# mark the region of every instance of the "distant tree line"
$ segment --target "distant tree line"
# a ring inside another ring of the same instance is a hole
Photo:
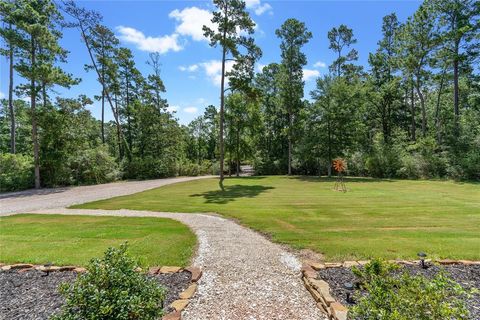
[[[261,54],[252,37],[254,26],[241,0],[215,0],[216,11],[212,20],[219,28],[203,30],[213,47],[220,47],[223,67],[219,109],[212,105],[187,126],[180,125],[163,97],[166,89],[161,78],[160,54],[152,53],[148,62],[152,70],[145,76],[138,70],[130,50],[121,46],[113,32],[103,24],[99,13],[79,7],[75,1],[66,0],[58,5],[51,0],[0,1],[2,47],[0,53],[8,59],[8,96],[0,102],[0,189],[5,190],[76,184],[101,183],[121,178],[138,179],[216,173],[227,174],[239,174],[241,163],[252,163],[258,174],[288,174],[331,175],[331,161],[337,157],[347,158],[350,174],[379,177],[480,179],[480,18],[480,4],[472,0],[426,0],[413,15],[402,23],[393,13],[383,18],[382,37],[375,52],[369,54],[369,67],[357,65],[358,56],[354,31],[344,24],[331,29],[327,35],[335,59],[329,68],[329,73],[317,79],[316,89],[304,96],[303,68],[308,64],[302,48],[313,36],[304,23],[295,19],[288,19],[276,30],[281,52],[278,62],[269,64],[256,74],[253,67]],[[68,59],[68,52],[59,45],[63,28],[75,28],[86,52],[85,69],[96,74],[99,92],[93,97],[61,98],[55,91],[56,86],[68,88],[82,82],[61,68]],[[101,119],[95,119],[86,107],[93,103],[92,98],[101,102]],[[226,60],[235,61],[232,70],[226,71]],[[106,109],[114,116],[112,121],[105,121]]]

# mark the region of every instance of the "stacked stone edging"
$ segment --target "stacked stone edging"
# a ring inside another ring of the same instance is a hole
[[[323,263],[311,261],[305,261],[302,267],[302,279],[306,288],[311,294],[317,303],[317,307],[328,316],[329,320],[347,320],[348,308],[333,298],[330,293],[330,285],[325,281],[318,278],[318,270],[329,268],[339,268],[341,267],[350,268],[354,266],[359,266],[367,264],[370,260],[364,260],[360,261],[346,261],[342,263],[338,262],[327,262]],[[443,265],[451,265],[456,264],[468,266],[475,265],[480,265],[480,261],[464,260],[441,259],[434,262]],[[393,263],[409,265],[416,265],[420,263],[420,260],[415,260],[411,261],[407,260],[389,260],[389,262]],[[433,260],[424,260],[427,262],[431,262]]]
[[[162,317],[162,320],[181,320],[181,311],[189,304],[190,300],[196,292],[197,288],[197,283],[202,276],[202,272],[200,268],[191,266],[191,267],[184,268],[175,266],[164,266],[160,267],[150,267],[147,273],[152,275],[156,274],[177,273],[187,271],[191,273],[190,285],[180,294],[177,300],[173,301],[169,306],[175,310]],[[79,273],[87,272],[86,268],[74,266],[51,266],[28,264],[23,263],[13,264],[4,264],[0,263],[0,271],[16,270],[20,273],[35,270],[46,272],[56,272],[71,271]],[[142,271],[142,268],[137,268],[136,271]]]

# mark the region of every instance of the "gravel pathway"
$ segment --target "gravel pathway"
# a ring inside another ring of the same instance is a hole
[[[8,193],[0,193],[0,215],[8,213],[28,213],[33,210],[67,207],[72,205],[131,194],[179,182],[208,178],[213,176],[201,176],[199,177],[181,177],[151,180],[139,181],[116,182],[107,184],[85,186],[31,190]]]
[[[105,210],[51,209],[38,211],[37,213],[48,213],[98,215],[163,217],[175,219],[191,227],[196,234],[199,242],[198,252],[193,264],[202,268],[203,275],[199,283],[198,292],[182,315],[183,320],[216,319],[263,319],[314,320],[325,319],[316,306],[313,299],[304,287],[300,275],[300,264],[296,257],[252,230],[241,226],[230,220],[215,216],[202,214],[167,213],[124,210]]]

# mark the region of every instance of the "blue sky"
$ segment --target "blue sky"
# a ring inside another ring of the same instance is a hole
[[[161,51],[162,75],[167,91],[165,96],[180,122],[186,124],[201,113],[208,104],[219,105],[219,86],[218,81],[220,52],[218,48],[211,48],[202,36],[201,27],[210,19],[210,12],[213,8],[211,1],[125,1],[117,1],[93,0],[91,1],[78,1],[79,5],[98,11],[103,15],[105,24],[112,29],[121,40],[121,45],[129,48],[133,51],[137,66],[146,76],[151,69],[146,63],[150,51]],[[247,0],[247,8],[257,25],[255,37],[257,44],[263,49],[263,56],[259,62],[259,66],[274,62],[279,62],[280,56],[279,41],[275,35],[275,31],[287,18],[295,18],[306,23],[307,28],[313,33],[313,37],[304,48],[308,61],[304,71],[306,98],[314,87],[316,77],[328,72],[328,65],[335,59],[328,47],[327,32],[333,27],[343,23],[352,28],[358,43],[354,46],[359,52],[359,63],[367,67],[368,53],[374,51],[381,36],[382,16],[395,12],[400,21],[405,21],[420,5],[421,1],[329,1]],[[65,69],[76,76],[82,78],[82,82],[69,90],[57,89],[58,93],[65,97],[74,97],[82,93],[92,97],[100,92],[100,87],[93,72],[85,73],[83,66],[88,62],[88,55],[77,30],[66,29],[60,44],[70,52]],[[7,60],[2,57],[0,71],[0,97],[6,95],[8,84]],[[100,114],[100,103],[96,101],[89,109],[97,118]],[[112,118],[107,109],[107,120]],[[17,83],[23,80],[16,78]]]

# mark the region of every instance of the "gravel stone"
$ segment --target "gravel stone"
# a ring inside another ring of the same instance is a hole
[[[317,306],[301,280],[300,263],[292,254],[287,252],[281,246],[271,242],[261,235],[230,220],[216,216],[203,214],[169,213],[126,210],[90,210],[61,208],[38,211],[32,213],[43,213],[124,216],[161,217],[175,219],[189,226],[196,233],[199,245],[197,255],[192,265],[202,268],[203,275],[199,281],[197,292],[181,315],[183,320],[216,319],[228,320],[233,319],[264,319],[313,320],[326,319]]]
[[[126,181],[95,185],[58,188],[33,189],[18,192],[0,193],[0,215],[8,213],[30,213],[31,210],[36,210],[54,208],[67,207],[72,205],[136,193],[147,190],[179,182],[195,180],[207,178],[211,178],[213,176],[201,176],[197,177],[181,177],[151,180],[141,181]]]
[[[278,245],[271,242],[261,235],[230,220],[203,214],[164,213],[124,210],[80,210],[62,208],[75,204],[129,194],[178,182],[205,178],[209,177],[189,177],[142,181],[122,182],[102,185],[55,189],[32,190],[0,195],[0,216],[10,215],[16,213],[48,213],[99,215],[163,217],[175,219],[189,226],[196,233],[199,245],[194,265],[202,269],[203,275],[199,281],[197,293],[182,314],[183,320],[216,319],[263,319],[314,320],[325,319],[301,281],[300,266],[298,259]]]

